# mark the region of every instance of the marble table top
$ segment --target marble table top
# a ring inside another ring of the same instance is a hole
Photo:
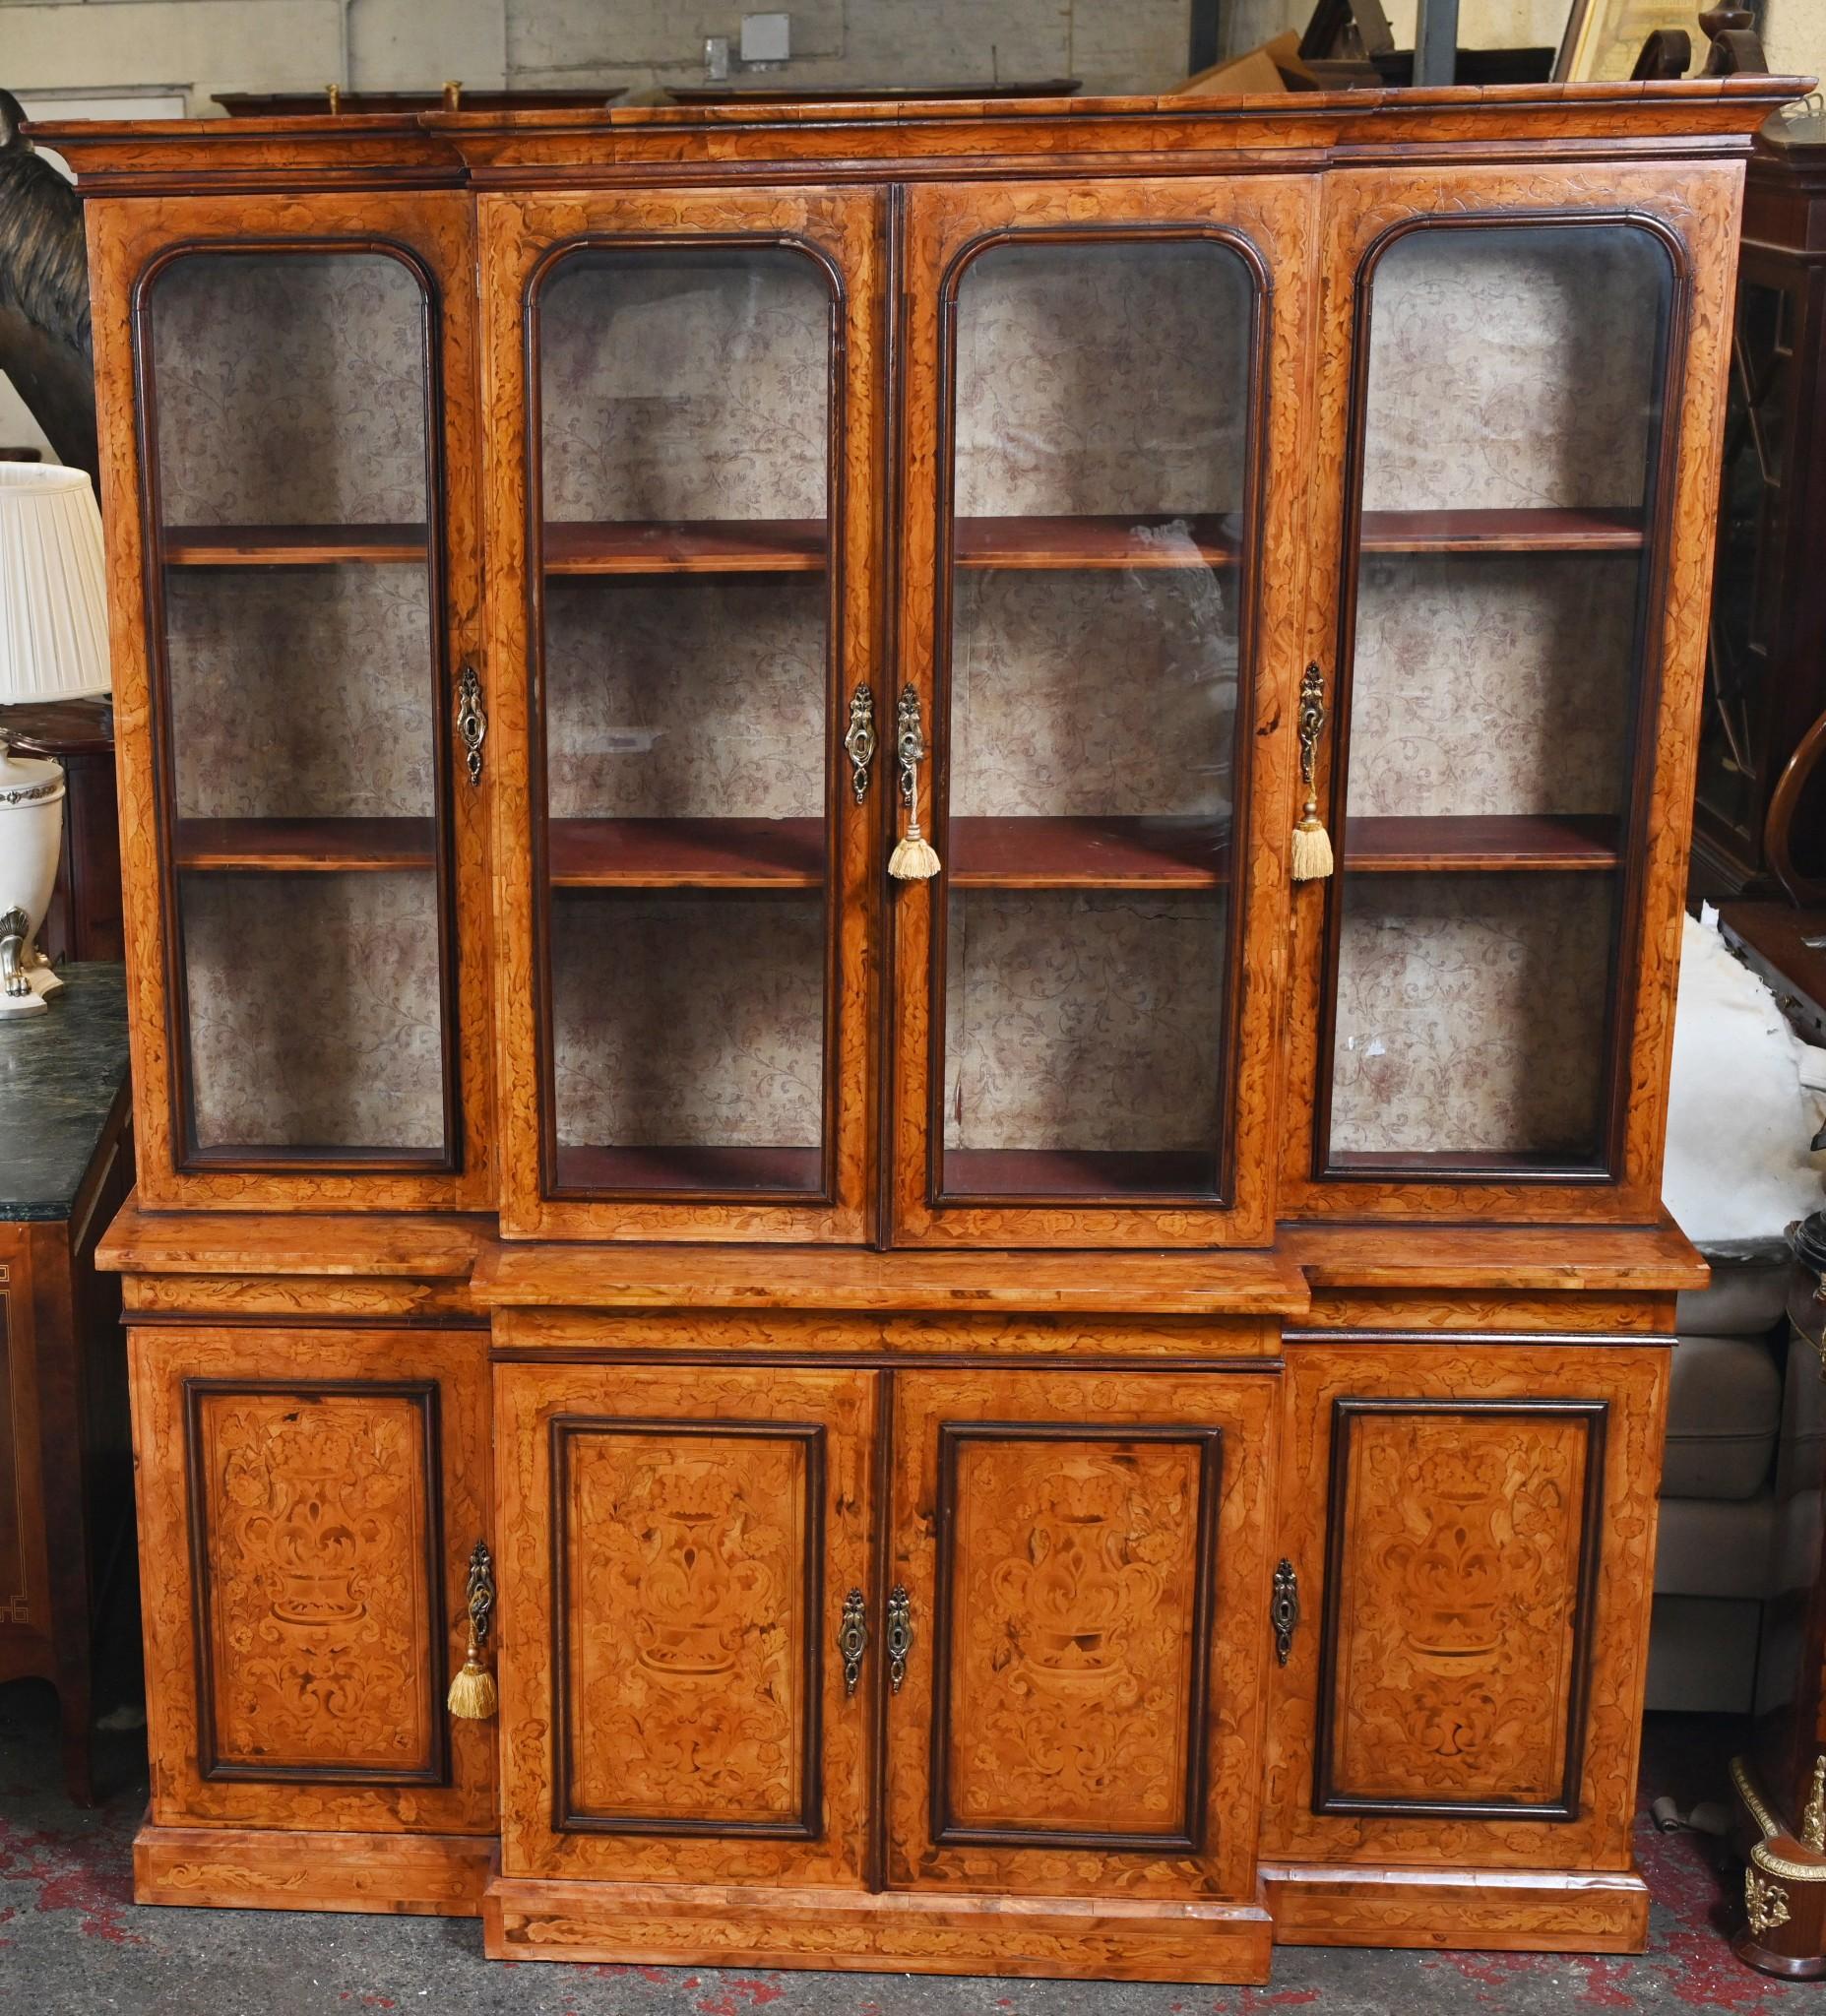
[[[0,1018],[0,1221],[59,1221],[68,1215],[128,1072],[128,1047],[123,968],[111,963],[74,963],[59,970],[66,985],[50,997],[44,1015]]]

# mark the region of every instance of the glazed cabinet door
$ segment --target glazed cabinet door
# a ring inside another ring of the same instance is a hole
[[[1325,720],[1317,734],[1315,787],[1340,855],[1339,874],[1296,895],[1300,973],[1283,1215],[1649,1220],[1656,1209],[1708,597],[1738,181],[1731,168],[1625,166],[1584,170],[1340,173],[1328,182],[1324,264],[1328,279],[1312,543],[1339,565],[1314,580],[1312,659]]]
[[[491,602],[503,929],[504,1223],[512,1232],[601,1237],[857,1241],[868,1196],[873,826],[888,724],[874,666],[880,199],[874,192],[752,191],[482,199]]]
[[[486,1339],[479,1331],[220,1330],[158,1326],[135,1329],[131,1349],[154,1822],[163,1826],[282,1827],[304,1830],[488,1834],[494,1830],[494,1726],[449,1716],[446,1689],[464,1659],[467,1570],[472,1547],[486,1536],[489,1495]]]
[[[868,1605],[874,1376],[863,1372],[512,1364],[496,1374],[502,1553],[502,1870],[507,1875],[860,1884],[866,1817],[868,1681],[881,1661],[882,1623]]]
[[[1484,1336],[1343,1336],[1288,1340],[1279,1549],[1297,1578],[1298,1617],[1275,1670],[1262,1853],[1266,1860],[1628,1870],[1652,1585],[1668,1350],[1639,1340],[1581,1344]]]
[[[1263,1680],[1269,1641],[1266,1537],[1272,1491],[1274,1378],[1243,1375],[928,1369],[897,1376],[887,1668],[889,1886],[1154,1898],[1253,1898]]]
[[[890,863],[896,1030],[892,1163],[895,1238],[904,1244],[1182,1245],[1266,1242],[1272,1223],[1273,1054],[1283,965],[1302,555],[1294,535],[1302,466],[1315,183],[1301,176],[917,188],[908,196],[900,644],[892,762],[897,847]]]
[[[406,1209],[489,1203],[489,939],[480,644],[472,233],[466,196],[453,192],[138,200],[91,205],[113,638],[141,1194],[148,1205]]]

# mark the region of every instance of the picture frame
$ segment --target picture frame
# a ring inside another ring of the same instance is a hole
[[[1646,38],[1657,30],[1680,30],[1694,34],[1696,44],[1703,39],[1696,34],[1698,0],[1573,0],[1551,76],[1554,82],[1621,81],[1629,79]]]

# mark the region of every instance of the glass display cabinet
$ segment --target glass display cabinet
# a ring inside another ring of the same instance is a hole
[[[60,129],[89,204],[116,662],[142,1188],[108,1236],[131,1325],[155,1793],[135,1857],[142,1901],[478,1914],[493,1956],[1260,1982],[1277,1940],[1629,1951],[1647,1934],[1630,1838],[1672,1298],[1704,1272],[1658,1203],[1743,157],[1784,80],[1190,101],[496,111]]]

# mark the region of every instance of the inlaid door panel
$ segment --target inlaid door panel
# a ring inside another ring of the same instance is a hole
[[[447,1715],[445,1691],[462,1655],[467,1555],[488,1529],[485,1342],[475,1333],[248,1333],[140,1329],[133,1350],[154,1814],[162,1824],[206,1821],[341,1829],[490,1830],[492,1801],[492,1732]],[[273,1377],[286,1348],[305,1373]]]
[[[1291,1343],[1282,1535],[1299,1579],[1303,1617],[1278,1680],[1271,1734],[1266,1854],[1503,1863],[1626,1866],[1652,1568],[1665,1352],[1638,1342],[1575,1347],[1481,1338]]]
[[[899,1684],[889,1668],[889,1876],[892,1884],[1167,1895],[1244,1895],[1252,1884],[1262,1662],[1268,1642],[1264,1521],[1271,1488],[1273,1380],[1244,1377],[920,1371],[897,1382],[892,1586],[903,1594],[908,1637]]]
[[[880,1623],[866,1614],[872,1375],[811,1371],[724,1377],[705,1370],[511,1365],[499,1374],[504,1571],[515,1619],[503,1651],[504,1864],[509,1873],[859,1881],[865,1805],[865,1671],[879,1660]],[[865,1648],[849,1668],[838,1641],[851,1590],[862,1604]]]

